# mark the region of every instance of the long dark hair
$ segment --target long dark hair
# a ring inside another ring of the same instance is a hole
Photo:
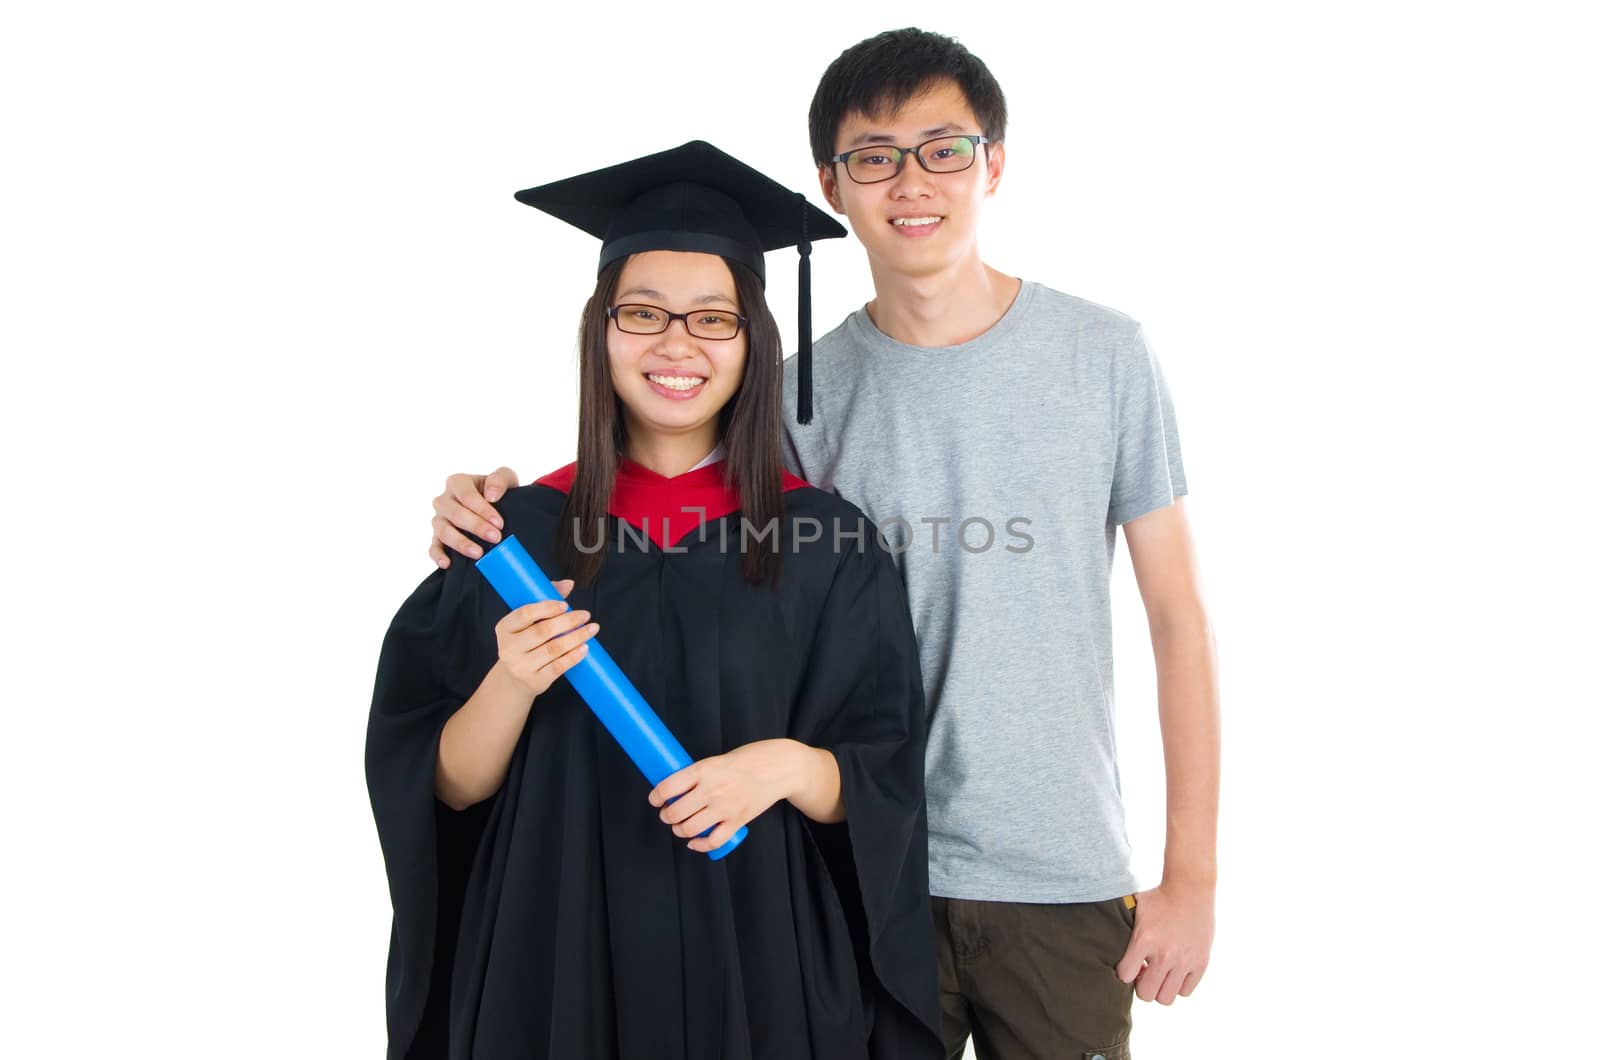
[[[749,319],[746,360],[740,386],[719,412],[718,435],[725,448],[724,480],[737,491],[743,516],[754,529],[748,548],[742,531],[736,538],[742,548],[744,576],[750,583],[777,582],[781,569],[781,534],[764,532],[771,526],[781,527],[782,495],[782,341],[758,278],[746,266],[724,259],[732,275],[741,312]],[[591,585],[602,568],[607,547],[607,510],[626,439],[625,423],[610,371],[607,347],[608,310],[627,258],[612,263],[600,272],[594,292],[583,309],[579,333],[580,391],[578,457],[575,477],[558,525],[571,531],[559,533],[555,551],[564,572],[581,586]]]

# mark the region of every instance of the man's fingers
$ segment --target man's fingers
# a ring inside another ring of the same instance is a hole
[[[428,551],[430,557],[439,569],[447,569],[451,562],[437,536],[433,536]]]
[[[1174,969],[1165,976],[1156,993],[1156,999],[1160,1004],[1169,1006],[1176,1000],[1181,982],[1181,975]]]
[[[447,477],[445,492],[435,499],[435,510],[464,529],[481,537],[486,536],[472,526],[458,521],[452,512],[446,510],[446,506],[452,501],[473,514],[496,529],[503,527],[503,521],[482,492],[484,477],[460,474]]]
[[[1136,936],[1130,940],[1128,948],[1116,966],[1115,972],[1119,980],[1124,983],[1133,983],[1143,967],[1146,956],[1141,940]]]
[[[498,501],[509,489],[517,487],[519,483],[515,472],[506,467],[502,466],[486,477],[484,484],[484,497],[491,502]]]
[[[1170,962],[1154,956],[1140,973],[1135,985],[1135,993],[1141,1000],[1148,1001],[1154,1000],[1171,969]]]
[[[446,527],[457,533],[470,533],[483,540],[497,540],[499,532],[485,520],[450,497],[442,496],[434,499],[435,515],[432,521],[436,535],[447,544],[455,547],[441,530]]]
[[[500,537],[499,531],[504,525],[503,519],[493,505],[474,487],[456,492],[452,497],[460,507],[469,512],[480,521],[481,530],[462,523],[457,524],[487,540],[497,542]]]
[[[1179,995],[1186,997],[1190,996],[1199,983],[1204,973],[1204,968],[1189,972],[1184,978],[1182,985],[1178,991]]]
[[[571,579],[562,579],[553,582],[552,585],[563,599],[567,597],[575,585],[575,581]]]
[[[469,499],[454,495],[442,495],[435,498],[433,504],[437,517],[441,517],[456,528],[488,541],[497,542],[500,538],[499,526],[503,524],[498,514],[488,502],[474,492]]]
[[[482,557],[482,548],[458,531],[455,526],[441,516],[437,515],[432,520],[435,541],[471,559],[476,559]]]

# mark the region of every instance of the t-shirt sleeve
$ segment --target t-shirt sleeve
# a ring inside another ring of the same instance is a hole
[[[1111,523],[1119,525],[1170,504],[1188,493],[1172,400],[1156,356],[1147,343],[1143,328],[1139,328],[1118,350],[1113,364],[1112,381],[1116,412],[1116,450],[1108,514]]]

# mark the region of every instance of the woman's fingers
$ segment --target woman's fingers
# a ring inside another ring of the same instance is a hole
[[[496,625],[496,631],[511,635],[520,634],[538,623],[556,617],[569,617],[580,613],[575,611],[568,611],[565,603],[561,601],[540,601],[514,609],[501,618]],[[590,615],[586,611],[581,613],[586,618]]]
[[[530,655],[530,660],[542,669],[551,665],[575,648],[583,645],[596,634],[599,627],[594,623],[585,626],[580,622],[572,629],[547,638]],[[554,622],[564,620],[568,616],[562,616],[557,620],[549,620]]]
[[[710,807],[706,807],[690,815],[685,819],[672,826],[672,830],[678,837],[688,839],[694,837],[715,827],[719,824],[719,814]]]
[[[599,628],[597,623],[584,624],[588,616],[587,612],[571,612],[535,625],[517,638],[517,642],[532,645],[525,650],[531,662],[538,667],[546,666],[576,646],[592,638]]]
[[[564,600],[546,600],[524,605],[509,612],[496,623],[496,631],[508,634],[515,634],[527,629],[539,622],[560,616],[568,617],[580,614],[586,619],[591,616],[589,611],[570,611]],[[572,580],[562,580],[552,583],[563,598],[569,594],[574,584]]]
[[[698,788],[692,788],[662,808],[659,815],[661,820],[668,825],[676,825],[704,809],[707,804],[707,796]]]
[[[573,642],[566,639],[571,635],[587,639],[593,631],[582,629],[591,617],[587,610],[574,610],[535,623],[526,632],[526,636],[550,649],[553,657],[570,647]]]
[[[544,687],[548,688],[554,681],[573,667],[587,654],[589,646],[586,639],[578,642],[558,656],[544,667],[540,674],[549,678]]]
[[[695,852],[707,853],[717,849],[732,839],[739,826],[735,822],[725,821],[716,826],[707,836],[691,839],[688,845]]]
[[[662,780],[647,796],[649,803],[655,807],[661,807],[686,793],[698,783],[701,763],[694,763]]]
[[[577,664],[587,653],[587,644],[599,631],[598,623],[589,622],[590,614],[587,610],[566,610],[568,604],[559,600],[546,600],[518,607],[501,618],[495,627],[500,659],[514,677],[539,696],[560,676]],[[572,582],[556,583],[563,595],[571,589]]]

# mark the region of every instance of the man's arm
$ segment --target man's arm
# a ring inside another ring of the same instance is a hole
[[[445,545],[470,559],[482,558],[482,549],[461,531],[467,532],[492,543],[498,543],[504,523],[491,502],[498,501],[506,491],[519,485],[515,472],[504,466],[487,476],[475,476],[462,473],[448,476],[444,491],[433,500],[435,515],[432,520],[433,536],[428,553],[440,569],[448,568],[450,562]]]
[[[1134,935],[1117,971],[1124,982],[1136,981],[1139,998],[1169,1004],[1179,995],[1189,995],[1206,970],[1214,932],[1214,899],[1217,873],[1216,848],[1220,763],[1220,722],[1215,643],[1200,591],[1196,557],[1182,499],[1127,523],[1123,527],[1138,586],[1146,609],[1156,665],[1160,721],[1166,771],[1167,815],[1163,877],[1159,886],[1138,896]]]

